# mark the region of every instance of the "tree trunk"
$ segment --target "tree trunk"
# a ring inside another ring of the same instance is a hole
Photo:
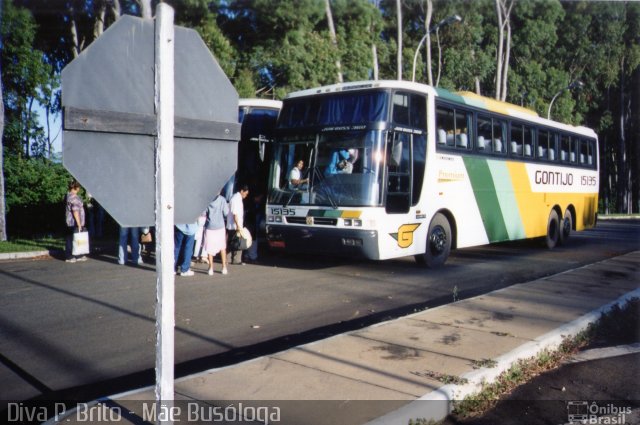
[[[511,36],[510,15],[516,0],[495,0],[496,12],[498,20],[498,27],[499,33],[496,72],[496,92],[495,99],[505,101],[507,94],[508,76],[510,56]],[[505,28],[507,33],[505,41]]]
[[[403,28],[402,19],[401,0],[396,0],[397,18],[397,45],[398,43],[397,50],[397,79],[402,81],[402,46],[403,42],[402,40]]]
[[[619,213],[629,213],[629,199],[630,179],[628,175],[629,166],[627,154],[625,125],[626,123],[625,114],[626,110],[625,99],[625,59],[623,55],[620,68],[620,74],[618,87],[619,89],[619,112],[618,123],[619,127],[618,148],[617,186],[618,202]]]
[[[341,83],[343,82],[343,75],[341,69],[341,63],[339,55],[338,45],[336,33],[333,19],[331,9],[330,0],[325,0],[325,7],[327,18],[329,30],[331,41],[335,48],[338,54],[338,58],[336,59],[337,79],[338,82]]]
[[[427,8],[425,19],[426,43],[426,52],[427,64],[428,84],[433,86],[433,80],[432,63],[431,50],[430,25],[432,17],[433,9],[433,5],[432,0],[426,0]]]
[[[82,50],[82,46],[80,41],[78,37],[77,25],[76,23],[73,9],[69,10],[70,22],[70,28],[72,39],[72,54],[74,59],[77,58]]]
[[[114,0],[112,1],[111,10],[112,15],[113,13],[114,21],[116,21],[122,15],[121,8],[119,0]]]
[[[441,74],[442,66],[442,49],[439,36],[439,31],[437,28],[436,33],[436,37],[438,52],[438,62],[437,75],[435,83],[435,87],[438,87]]]
[[[495,0],[496,12],[497,17],[498,21],[498,44],[496,69],[495,90],[495,98],[499,101],[501,97],[502,77],[502,72],[503,64],[502,66],[504,43],[504,39],[503,16],[502,14],[500,0]]]
[[[0,241],[7,241],[6,220],[5,189],[4,182],[4,165],[3,148],[4,118],[3,87],[0,79]]]
[[[378,81],[379,77],[379,67],[378,62],[377,47],[375,43],[376,42],[372,43],[372,51],[373,71],[373,79]]]
[[[94,24],[94,39],[97,39],[104,31],[106,11],[106,5],[104,2],[100,2],[97,7],[96,14],[96,18]]]
[[[511,36],[510,15],[511,5],[505,19],[505,23],[507,31],[506,45],[505,52],[505,58],[503,62],[502,82],[501,95],[501,100],[505,102],[507,97],[508,77],[509,66],[510,58]]]
[[[153,15],[152,12],[151,0],[136,0],[140,8],[141,16],[142,18],[147,19],[151,19]]]

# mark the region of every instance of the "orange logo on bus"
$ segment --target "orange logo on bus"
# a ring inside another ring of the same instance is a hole
[[[420,225],[419,223],[417,224],[405,224],[399,227],[398,233],[394,233],[390,234],[393,238],[397,240],[399,247],[403,248],[407,248],[413,244],[413,235],[415,231]]]

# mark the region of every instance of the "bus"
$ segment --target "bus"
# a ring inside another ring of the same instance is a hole
[[[566,242],[572,232],[592,227],[596,224],[599,180],[597,135],[589,128],[567,125],[542,118],[528,109],[465,92],[456,93],[418,83],[401,81],[365,81],[325,86],[291,93],[285,97],[277,124],[268,184],[267,215],[267,238],[270,247],[294,252],[327,253],[379,260],[410,256],[428,267],[443,265],[453,249],[519,239],[543,237],[549,249]]]
[[[241,137],[238,143],[237,165],[235,174],[227,181],[223,190],[224,196],[229,200],[234,190],[234,185],[241,184],[250,184],[255,191],[266,194],[269,169],[272,156],[271,142],[273,139],[277,117],[282,106],[282,102],[278,100],[251,98],[239,98],[238,120],[241,125]]]

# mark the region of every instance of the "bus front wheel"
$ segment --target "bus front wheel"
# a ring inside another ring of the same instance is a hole
[[[549,216],[547,230],[546,240],[546,244],[547,248],[552,249],[557,245],[559,239],[560,227],[558,214],[556,210],[552,209]]]
[[[435,268],[444,264],[449,256],[452,242],[451,237],[451,227],[447,218],[443,215],[439,213],[433,217],[428,230],[426,248],[424,254],[415,256],[417,261],[429,268]]]
[[[571,211],[568,208],[565,212],[560,228],[559,232],[559,236],[558,243],[561,244],[565,244],[568,240],[571,233],[573,227],[573,223]]]

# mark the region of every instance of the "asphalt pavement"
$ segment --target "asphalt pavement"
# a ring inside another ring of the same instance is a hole
[[[159,418],[184,423],[265,423],[318,425],[323,424],[409,424],[443,419],[451,412],[452,402],[478,391],[483,382],[490,382],[519,359],[532,357],[543,350],[556,348],[565,337],[577,334],[612,306],[640,296],[640,250],[537,280],[519,284],[408,316],[223,368],[214,369],[175,380],[175,401],[163,406],[156,405],[153,386],[119,394],[61,412],[51,423],[152,423]],[[567,385],[572,390],[563,397],[549,386],[540,386],[540,399],[555,406],[534,411],[525,404],[511,404],[518,423],[568,423],[590,413],[602,423],[634,423],[602,421],[616,415],[617,420],[633,421],[638,398],[638,354],[612,356],[622,363],[614,367],[609,363],[575,366],[578,385]],[[601,385],[621,376],[627,380],[628,392],[600,392],[597,400],[591,398],[595,393],[586,378]],[[623,409],[624,418],[617,414]],[[542,417],[539,410],[549,414]]]

